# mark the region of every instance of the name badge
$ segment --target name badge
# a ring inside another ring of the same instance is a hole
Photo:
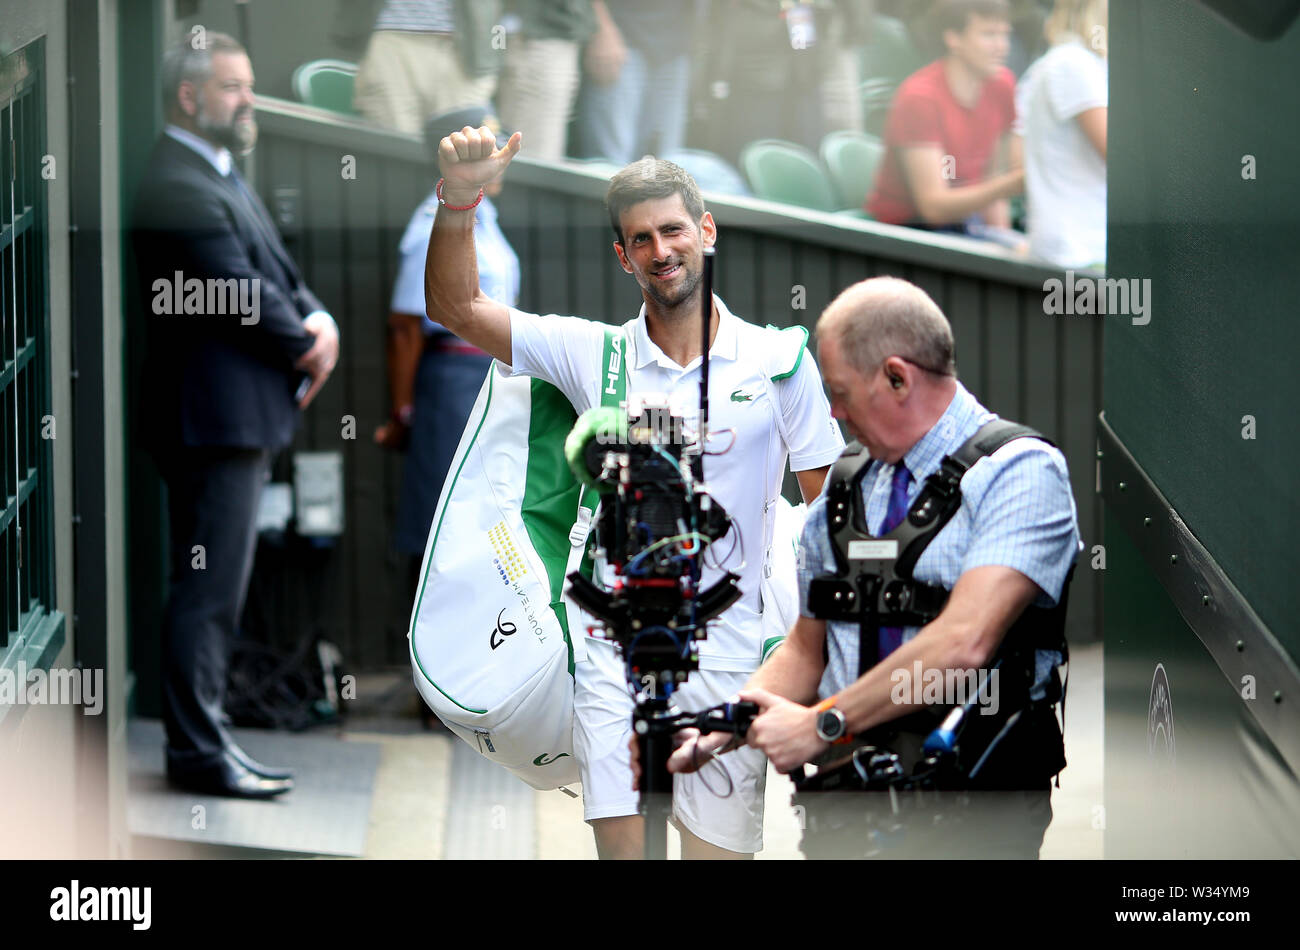
[[[894,539],[869,541],[863,540],[850,541],[848,545],[848,556],[852,559],[889,559],[896,558],[898,553],[898,541]]]

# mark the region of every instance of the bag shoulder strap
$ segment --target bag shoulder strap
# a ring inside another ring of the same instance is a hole
[[[630,335],[626,326],[621,328],[606,327],[602,362],[604,383],[600,395],[600,405],[618,407],[626,400],[627,378],[626,359]]]
[[[628,345],[631,338],[629,324],[622,327],[606,327],[602,359],[603,381],[600,396],[600,406],[617,408],[626,402],[628,377],[627,370]],[[595,518],[598,501],[597,492],[583,486],[575,522],[569,536],[572,548],[565,575],[577,570],[590,579],[594,574],[594,563],[587,550],[586,541]]]
[[[626,328],[606,327],[601,365],[603,369],[600,403],[602,407],[618,407],[626,401],[627,379],[626,361],[629,336]],[[597,502],[596,493],[589,491],[584,485],[581,505],[594,515]]]

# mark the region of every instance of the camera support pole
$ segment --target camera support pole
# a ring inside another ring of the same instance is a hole
[[[673,748],[672,735],[675,730],[668,718],[668,699],[656,676],[650,695],[643,694],[634,711],[634,729],[637,734],[642,767],[640,783],[641,812],[644,825],[644,857],[648,860],[665,860],[667,856],[667,824],[671,816],[672,806],[673,779],[668,770],[668,760]]]
[[[644,857],[649,860],[665,860],[667,855],[667,824],[671,816],[673,778],[666,767],[674,746],[673,735],[680,729],[692,727],[704,734],[721,731],[743,737],[760,710],[753,702],[724,703],[698,713],[669,713],[668,692],[660,684],[659,676],[654,676],[652,687],[648,676],[642,681],[646,691],[639,695],[633,721],[642,766],[641,779],[640,811],[644,824]],[[671,673],[658,674],[671,677]]]
[[[709,405],[708,388],[710,357],[710,343],[713,306],[713,271],[715,255],[715,248],[708,247],[703,250],[702,290],[702,344],[699,422],[699,440],[701,477],[703,477],[703,459],[708,432]]]

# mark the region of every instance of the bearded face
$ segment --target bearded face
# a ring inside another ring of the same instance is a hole
[[[251,152],[256,143],[258,130],[252,105],[240,106],[224,115],[219,107],[214,108],[205,102],[205,97],[200,95],[196,121],[199,131],[206,137],[224,146],[237,156],[243,156]]]
[[[250,61],[244,53],[217,53],[212,56],[212,75],[197,89],[195,123],[200,134],[241,156],[251,152],[257,141],[257,126],[254,114],[253,75]]]

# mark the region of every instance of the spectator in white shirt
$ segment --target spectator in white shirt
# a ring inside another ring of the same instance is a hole
[[[1104,266],[1106,251],[1106,165],[1108,82],[1107,63],[1107,0],[1058,0],[1044,30],[1051,48],[1024,73],[1017,91],[1017,132],[1024,137],[1027,205],[1027,229],[1032,254],[1064,268]]]

